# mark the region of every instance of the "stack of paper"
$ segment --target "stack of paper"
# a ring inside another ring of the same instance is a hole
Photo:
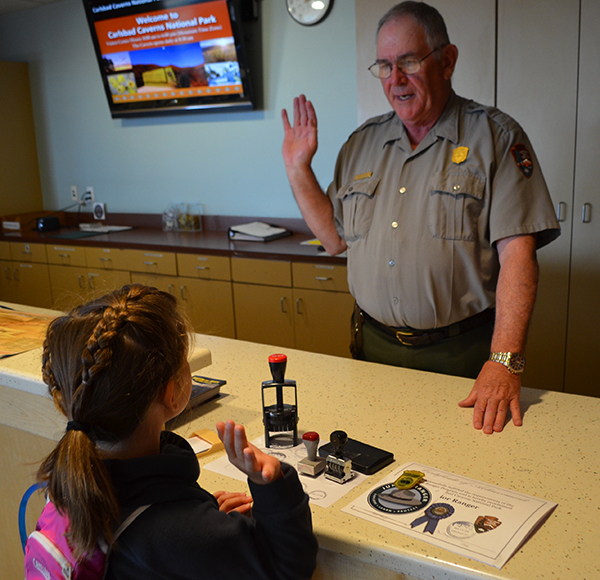
[[[236,241],[268,241],[292,235],[292,232],[283,228],[273,226],[259,221],[249,223],[231,226],[228,232],[230,239]]]

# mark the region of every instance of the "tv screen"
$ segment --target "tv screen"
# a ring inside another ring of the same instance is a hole
[[[129,116],[218,109],[247,110],[254,108],[250,75],[234,0],[115,0],[83,0],[111,113],[114,118]]]

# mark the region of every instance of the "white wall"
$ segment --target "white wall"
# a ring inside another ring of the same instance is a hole
[[[354,0],[337,1],[326,21],[314,27],[299,27],[288,15],[282,0],[261,0],[263,34],[264,110],[251,112],[183,115],[177,117],[111,120],[81,0],[66,0],[54,4],[0,16],[0,60],[29,62],[37,141],[45,209],[58,209],[70,203],[69,185],[93,186],[98,201],[106,202],[108,211],[131,213],[161,213],[171,201],[200,201],[206,214],[278,217],[301,217],[288,186],[280,153],[283,132],[280,117],[281,108],[290,108],[293,97],[304,91],[314,103],[319,117],[319,150],[313,164],[316,174],[324,188],[330,181],[338,149],[356,125],[355,28]]]

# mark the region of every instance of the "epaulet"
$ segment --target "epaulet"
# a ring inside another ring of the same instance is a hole
[[[390,111],[384,114],[372,117],[367,120],[361,125],[353,131],[352,135],[356,133],[360,132],[368,128],[368,127],[381,125],[391,120],[395,115],[395,111]]]
[[[515,131],[516,129],[520,129],[520,125],[510,116],[495,107],[481,104],[471,100],[467,104],[464,109],[467,114],[484,114],[504,131]]]

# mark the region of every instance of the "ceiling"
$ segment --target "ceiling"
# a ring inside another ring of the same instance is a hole
[[[49,4],[60,0],[0,0],[0,14],[19,11],[37,7],[45,4]]]

